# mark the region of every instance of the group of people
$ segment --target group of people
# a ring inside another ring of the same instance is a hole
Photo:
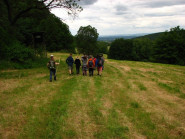
[[[97,70],[98,74],[96,74],[100,76],[102,75],[102,71],[104,67],[104,61],[105,61],[103,57],[103,54],[100,54],[95,57],[84,55],[81,57],[81,61],[77,56],[75,60],[73,58],[71,53],[67,59],[66,60],[67,65],[68,63],[69,73],[70,75],[73,74],[73,66],[75,63],[76,67],[76,74],[80,74],[80,67],[82,67],[83,76],[87,76],[87,72],[89,69],[89,76],[93,76],[94,74],[94,70],[98,69]],[[54,57],[55,56],[51,55],[50,60],[47,64],[48,69],[49,67],[50,73],[50,82],[52,82],[52,75],[54,76],[54,80],[56,80],[56,65],[59,65],[59,63],[55,62]]]
[[[82,70],[83,76],[87,76],[87,72],[89,69],[89,76],[93,76],[94,74],[94,70],[97,68],[98,75],[101,76],[104,65],[104,61],[103,54],[100,54],[96,56],[98,57],[93,56],[95,57],[84,55],[81,57],[81,61],[78,56],[75,60],[75,62],[73,58],[72,59],[72,54],[70,54],[70,56],[66,59],[66,63],[68,64],[69,69],[69,73],[70,75],[73,74],[73,64],[77,65],[76,66],[76,74],[79,74],[80,72],[80,67],[82,67]]]

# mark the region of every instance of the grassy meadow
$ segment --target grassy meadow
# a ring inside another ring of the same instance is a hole
[[[105,66],[102,77],[97,76],[97,70],[94,77],[85,77],[81,75],[83,74],[68,76],[68,69],[65,60],[69,54],[55,53],[55,60],[60,61],[60,64],[57,69],[57,81],[49,82],[49,72],[47,67],[21,70],[4,70],[0,71],[0,138],[5,139],[41,139],[46,138],[50,139],[54,138],[58,139],[63,138],[80,138],[84,139],[93,138],[120,138],[143,139],[147,138],[174,139],[185,139],[185,66],[170,65],[154,63],[127,61],[122,61],[106,59]]]

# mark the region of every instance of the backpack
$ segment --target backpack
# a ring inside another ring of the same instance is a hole
[[[89,68],[92,68],[93,66],[93,61],[91,59],[88,64],[89,64]]]
[[[103,62],[102,59],[99,59],[98,61],[98,65],[99,67],[103,66]]]
[[[49,61],[49,68],[51,69],[55,69],[55,61]]]

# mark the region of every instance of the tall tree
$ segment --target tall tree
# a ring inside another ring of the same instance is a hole
[[[23,17],[25,17],[25,15],[31,11],[36,9],[37,10],[49,9],[58,8],[63,8],[67,10],[69,15],[70,14],[76,16],[77,13],[81,11],[82,11],[82,9],[77,3],[75,0],[25,0],[3,0],[4,3],[6,7],[8,16],[8,19],[10,23],[10,25],[15,25],[18,20]]]
[[[113,41],[109,50],[109,54],[108,56],[109,58],[118,59],[127,60],[131,60],[133,59],[132,55],[133,41],[131,40],[126,40],[122,38],[118,39],[115,39],[117,40]]]
[[[167,63],[172,64],[176,64],[185,65],[185,30],[180,28],[178,25],[177,27],[173,28],[171,28],[169,32],[167,31],[163,34],[156,40],[155,49],[155,58],[157,62]]]
[[[97,30],[97,29],[89,25],[85,27],[83,27],[81,26],[77,33],[76,38],[78,51],[81,53],[91,54],[95,54],[97,50],[97,41],[99,33],[98,35]]]

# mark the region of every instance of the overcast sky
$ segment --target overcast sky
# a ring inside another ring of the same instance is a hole
[[[96,28],[100,36],[101,35],[112,35],[127,34],[146,33],[150,33],[161,32],[180,25],[181,28],[185,28],[185,0],[81,0],[80,4],[83,8],[83,10],[74,21],[71,17],[69,17],[65,11],[59,9],[55,9],[50,12],[54,13],[57,16],[61,18],[65,23],[69,25],[69,28],[72,34],[75,36],[80,26],[85,26],[90,25]]]

